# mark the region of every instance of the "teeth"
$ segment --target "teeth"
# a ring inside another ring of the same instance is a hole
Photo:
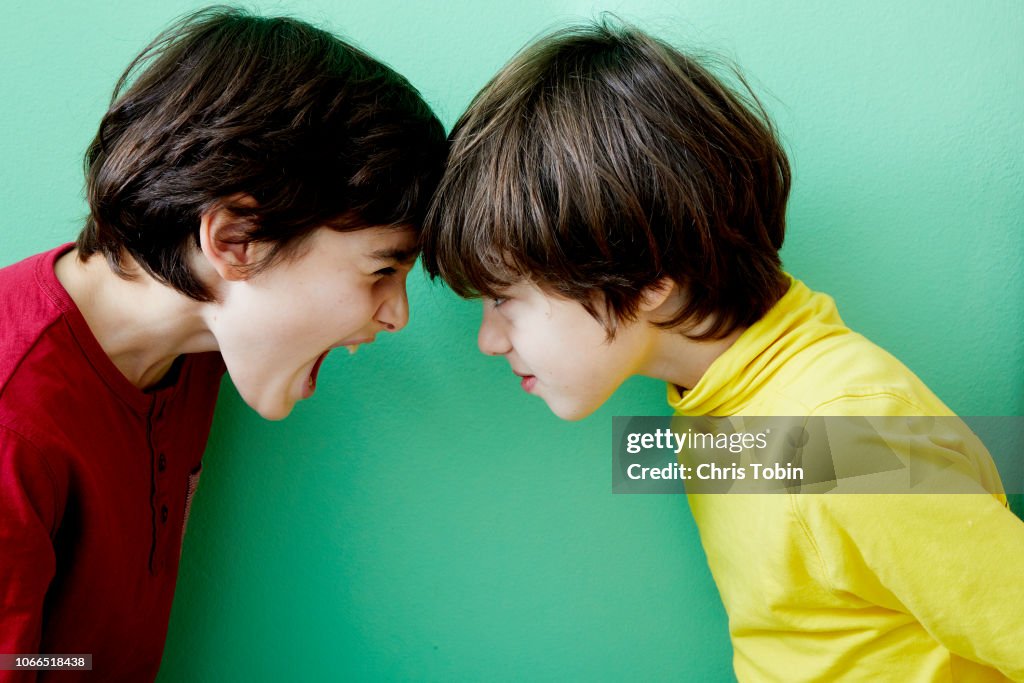
[[[308,378],[308,384],[310,388],[314,388],[314,380],[311,374]]]
[[[358,344],[352,344],[350,345],[346,345],[345,349],[346,348],[347,348],[350,354],[355,354],[360,345]]]

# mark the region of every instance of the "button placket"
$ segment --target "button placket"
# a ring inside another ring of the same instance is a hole
[[[166,454],[160,443],[161,439],[159,418],[164,412],[165,396],[155,395],[148,425],[152,486],[151,504],[153,519],[153,545],[151,551],[151,571],[155,574],[163,570],[166,562],[167,532],[171,515],[168,493],[169,468],[170,464]]]

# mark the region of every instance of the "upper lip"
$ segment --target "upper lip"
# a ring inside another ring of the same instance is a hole
[[[527,373],[521,372],[513,368],[513,373],[521,377],[527,377],[534,376],[530,373]]]
[[[330,348],[339,348],[345,346],[350,346],[355,345],[372,343],[376,340],[373,336],[368,338],[363,338],[351,340],[347,340],[337,343]]]

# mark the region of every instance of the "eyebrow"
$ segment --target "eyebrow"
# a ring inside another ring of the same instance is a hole
[[[405,248],[398,247],[396,248],[386,248],[377,250],[370,253],[369,256],[373,260],[385,262],[395,261],[403,265],[412,264],[418,258],[420,251],[419,247]]]

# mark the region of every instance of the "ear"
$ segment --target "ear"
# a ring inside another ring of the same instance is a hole
[[[678,289],[676,283],[671,279],[667,277],[662,277],[654,283],[644,288],[640,305],[640,311],[648,314],[653,312],[660,308]]]
[[[249,275],[253,266],[258,263],[265,255],[267,245],[249,239],[247,222],[222,204],[218,204],[203,214],[200,219],[199,237],[201,250],[205,258],[222,279],[228,281],[244,281]],[[233,197],[226,204],[246,206],[256,206],[256,201],[247,195]]]

